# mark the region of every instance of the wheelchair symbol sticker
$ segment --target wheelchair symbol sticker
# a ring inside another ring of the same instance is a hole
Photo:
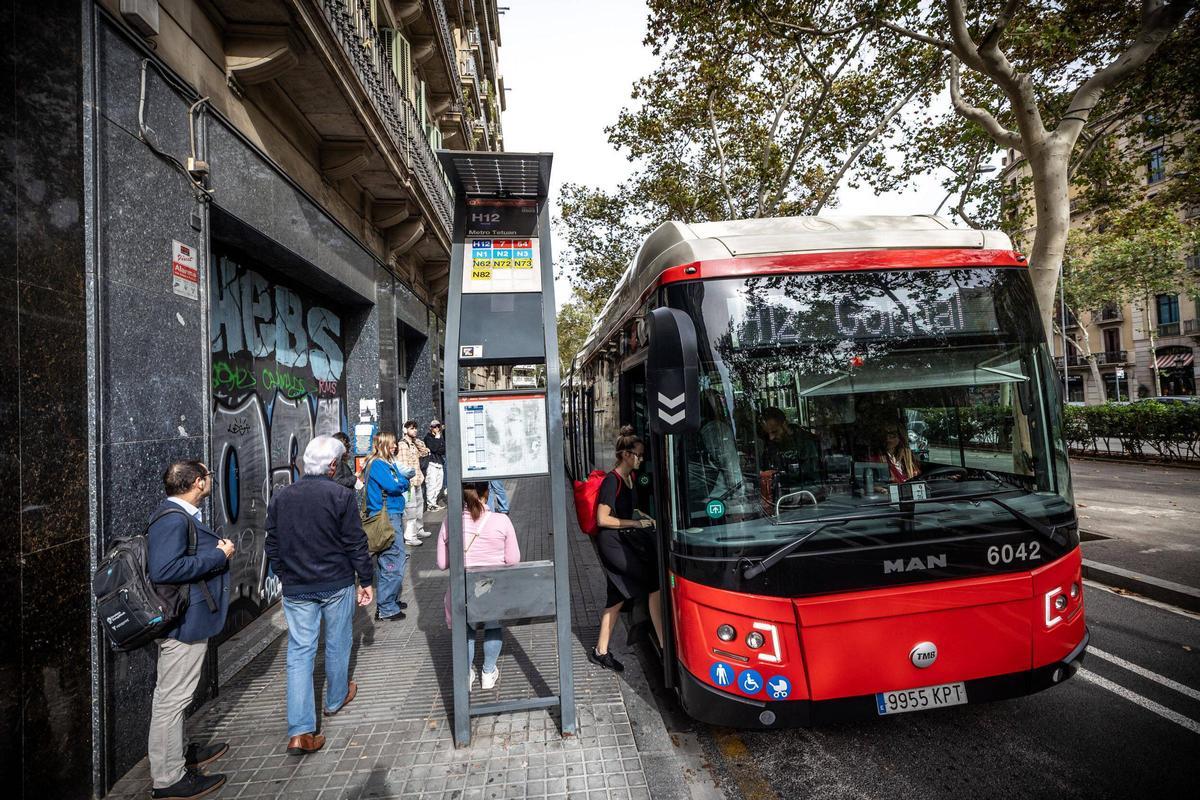
[[[767,681],[767,689],[772,699],[781,700],[786,699],[790,694],[792,688],[789,681],[784,676],[776,676]]]
[[[738,680],[738,686],[745,694],[757,694],[763,689],[763,680],[761,675],[755,670],[749,669],[741,673]]]
[[[716,662],[710,669],[710,676],[714,684],[720,687],[726,687],[732,684],[736,677],[736,673],[730,665],[722,662]]]

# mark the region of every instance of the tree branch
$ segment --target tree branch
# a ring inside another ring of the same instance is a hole
[[[1108,88],[1145,63],[1187,13],[1195,4],[1195,0],[1177,0],[1165,4],[1158,0],[1144,0],[1141,25],[1136,39],[1122,54],[1082,83],[1074,94],[1067,111],[1052,135],[1073,146],[1099,99]]]
[[[751,5],[751,10],[768,25],[780,27],[801,34],[826,38],[838,36],[861,28],[870,25],[872,20],[868,18],[850,25],[834,29],[821,29],[809,26],[804,26],[773,18],[766,13],[758,4]]]
[[[823,192],[811,213],[816,216],[821,211],[853,164],[870,143],[882,134],[891,122],[923,87],[927,85],[931,77],[939,71],[944,61],[944,57],[939,59],[933,70],[915,81],[909,90],[885,115],[878,124],[850,153]]]
[[[1021,0],[1008,0],[1005,6],[997,16],[983,36],[979,45],[979,51],[984,52],[998,49],[999,39],[1011,23],[1013,17],[1021,4]]]
[[[767,208],[770,213],[775,212],[786,191],[801,154],[807,151],[808,138],[815,117],[820,114],[825,105],[827,99],[832,92],[834,83],[843,70],[856,56],[866,38],[868,31],[864,30],[846,56],[834,71],[832,75],[828,77],[809,60],[803,48],[799,48],[802,57],[812,70],[816,72],[823,87],[822,91],[810,106],[812,111],[805,120],[786,168]]]
[[[711,129],[717,151],[719,164],[719,179],[726,198],[727,206],[730,218],[734,217],[734,207],[731,193],[727,179],[726,162],[716,120],[713,100],[715,91],[709,91],[707,99],[707,109]]]
[[[1007,129],[986,109],[966,103],[961,94],[959,61],[956,56],[950,56],[950,90],[952,105],[959,115],[977,124],[1001,147],[1013,149],[1025,153],[1021,136],[1017,133]]]
[[[770,163],[771,147],[787,109],[802,85],[804,72],[802,69],[797,71],[795,79],[786,91],[777,108],[772,125],[763,147],[763,173],[760,179],[755,213],[755,217],[762,217],[768,189],[767,184],[767,176],[770,170]],[[803,48],[797,45],[807,66],[811,67],[811,64],[803,52]]]
[[[921,43],[927,44],[948,52],[954,52],[954,44],[947,40],[917,32],[894,23],[887,20],[881,20],[877,23],[882,27],[887,29],[897,34]]]

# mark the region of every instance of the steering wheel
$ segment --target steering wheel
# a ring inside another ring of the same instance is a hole
[[[940,477],[952,477],[955,479],[960,479],[967,476],[969,471],[966,468],[958,466],[942,466],[923,474],[918,477],[922,480],[934,479]]]

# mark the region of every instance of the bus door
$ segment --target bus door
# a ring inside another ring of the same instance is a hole
[[[617,427],[627,423],[633,426],[637,435],[646,443],[645,459],[634,477],[636,494],[635,507],[649,516],[654,517],[657,506],[653,494],[654,457],[649,440],[649,409],[647,397],[644,353],[635,363],[624,362],[620,380],[620,419]]]

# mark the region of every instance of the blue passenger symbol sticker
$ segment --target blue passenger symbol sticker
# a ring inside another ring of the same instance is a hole
[[[715,662],[710,669],[710,676],[714,684],[720,687],[726,687],[732,684],[735,680],[736,674],[731,666],[723,662]]]
[[[738,680],[738,686],[745,694],[757,694],[763,689],[763,680],[761,674],[754,670],[748,669],[741,673]]]
[[[784,676],[774,676],[767,683],[767,688],[771,698],[777,700],[784,700],[789,696],[792,688],[790,683]]]

